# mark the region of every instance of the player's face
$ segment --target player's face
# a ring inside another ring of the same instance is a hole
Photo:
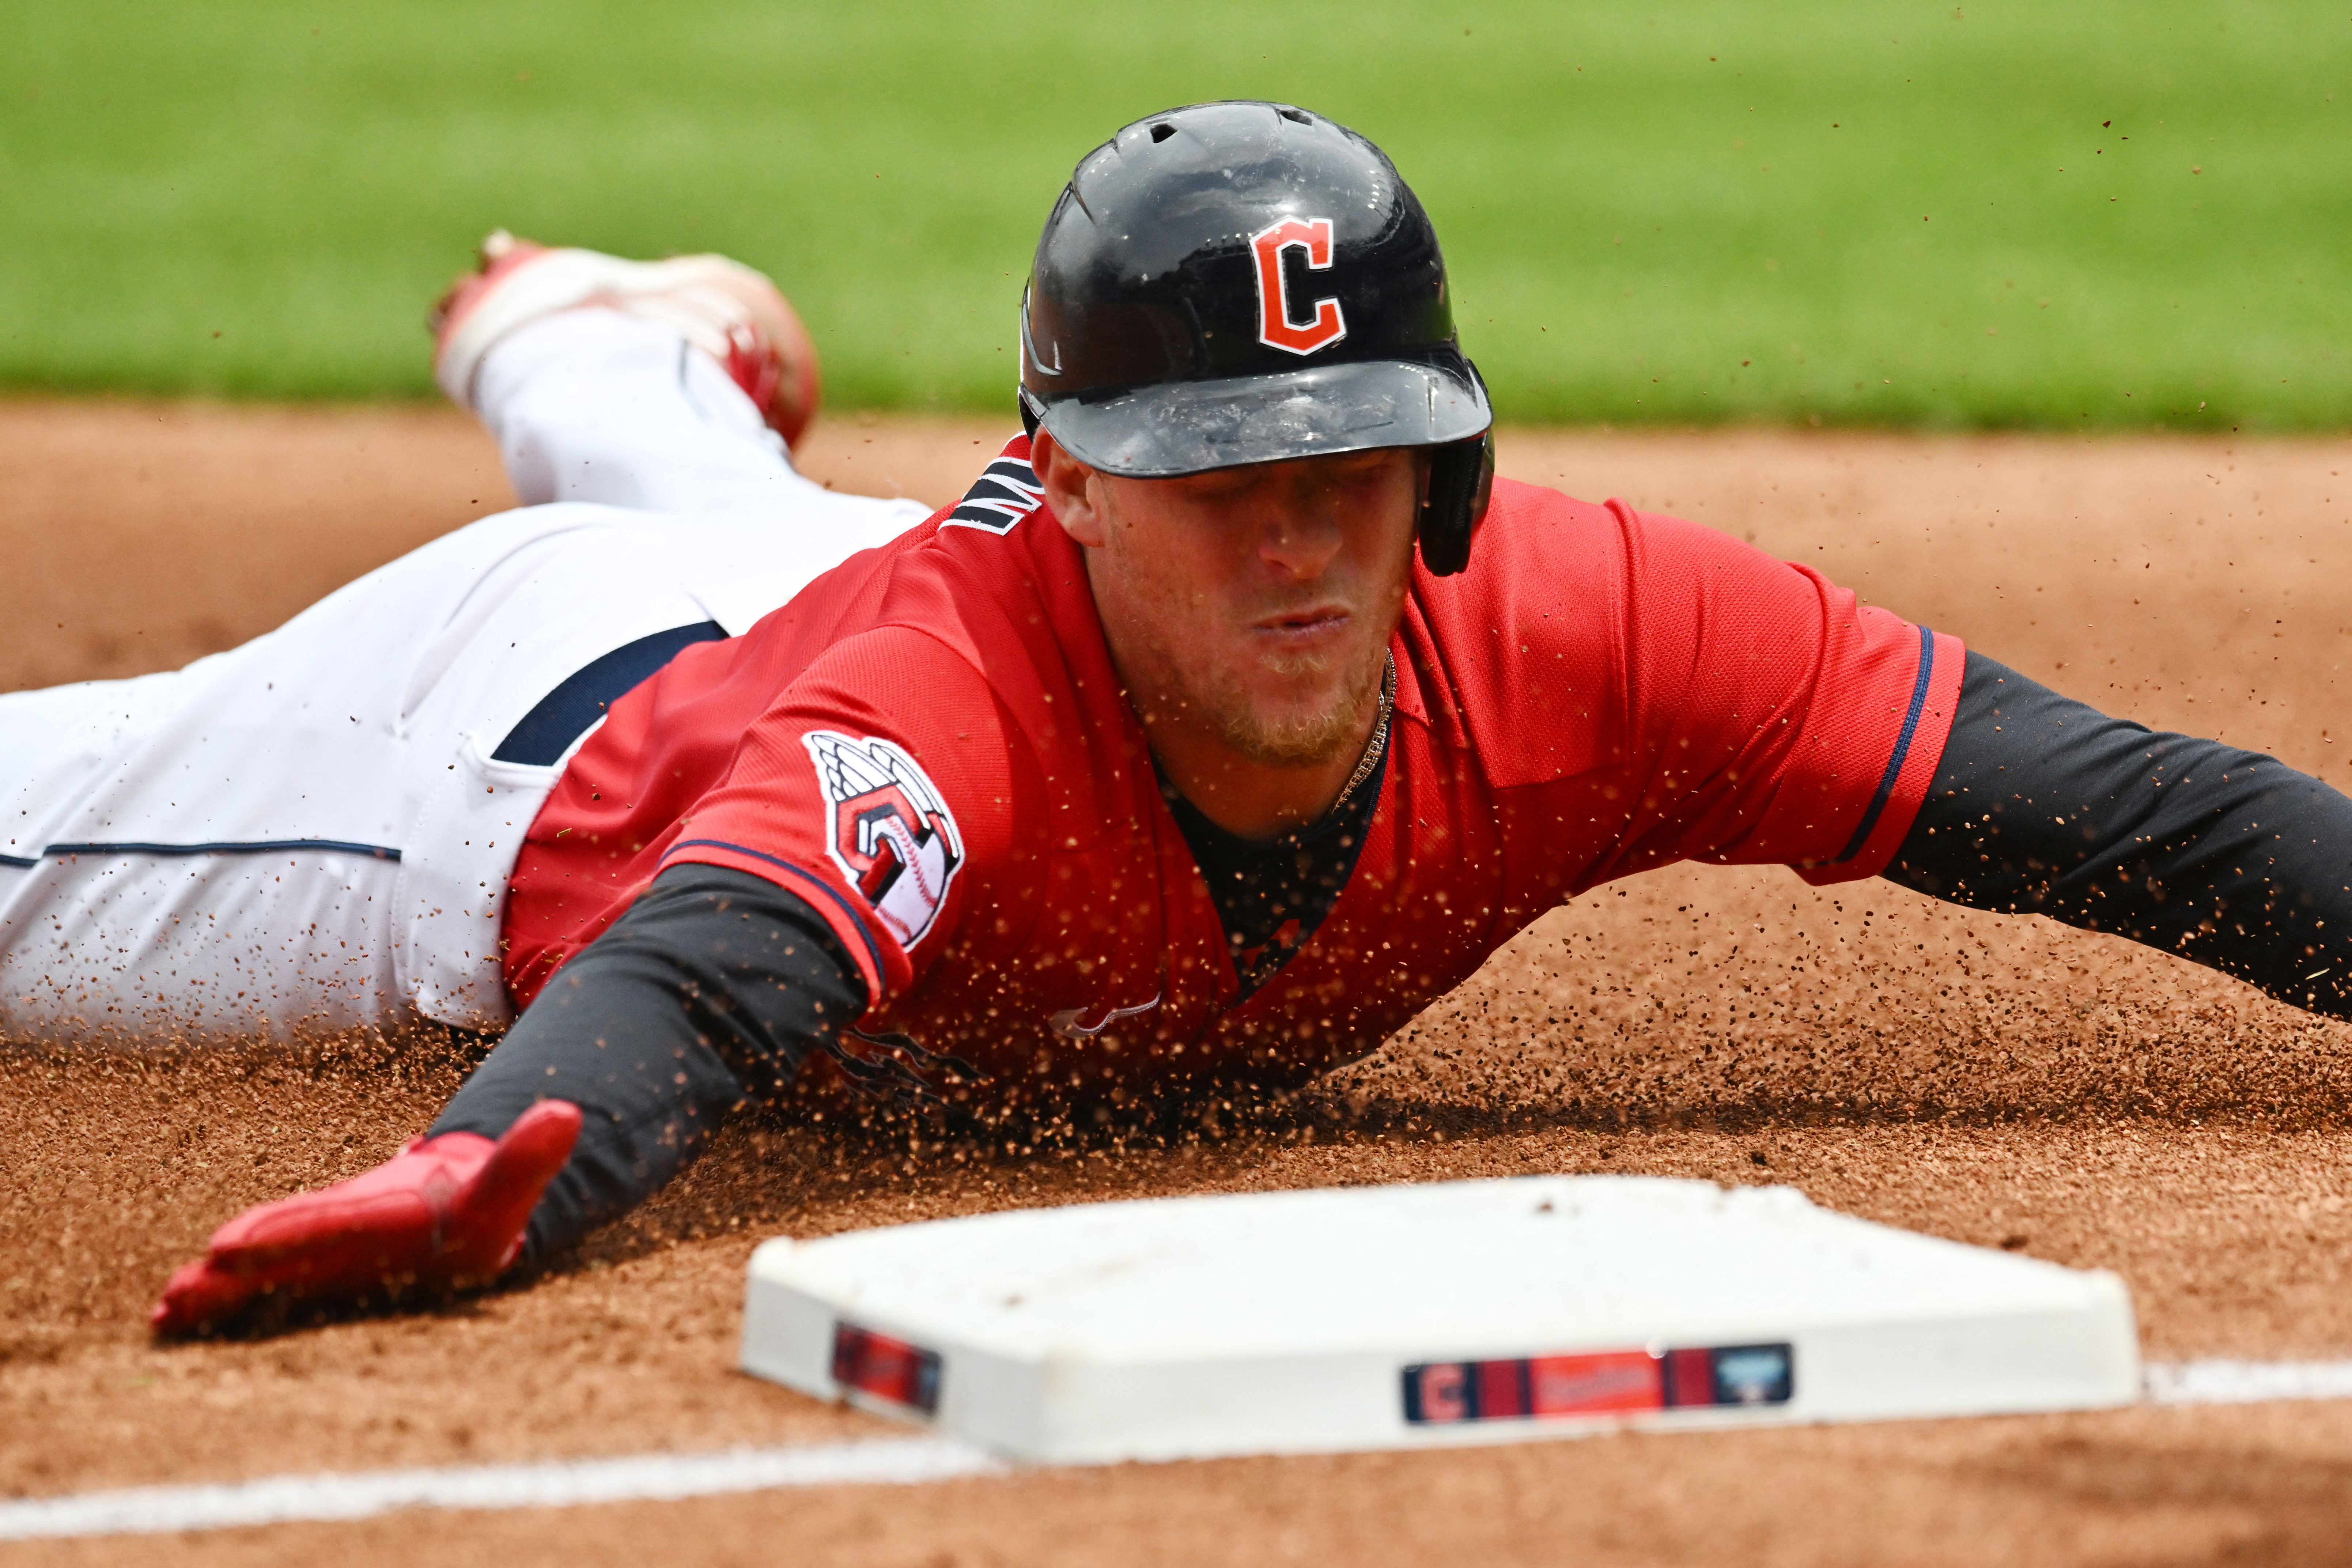
[[[1354,758],[1370,735],[1388,645],[1406,593],[1425,466],[1412,448],[1389,448],[1233,468],[1169,479],[1128,479],[1080,469],[1077,483],[1064,478],[1076,466],[1057,452],[1042,466],[1057,517],[1087,551],[1091,583],[1115,659],[1151,728],[1205,729],[1252,763],[1292,769]]]

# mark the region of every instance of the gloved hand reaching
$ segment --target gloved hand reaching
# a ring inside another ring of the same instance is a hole
[[[522,1245],[525,1226],[543,1189],[566,1163],[581,1128],[582,1111],[569,1101],[547,1100],[531,1106],[496,1141],[467,1131],[414,1140],[391,1160],[347,1182],[252,1207],[214,1233],[206,1256],[175,1271],[150,1318],[158,1334],[179,1336],[226,1321],[267,1295],[292,1301],[336,1302],[375,1290],[454,1289],[490,1282],[512,1262]]]

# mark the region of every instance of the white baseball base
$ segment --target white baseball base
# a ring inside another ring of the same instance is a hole
[[[1160,1199],[1008,1212],[762,1245],[751,1258],[740,1365],[793,1388],[922,1422],[1024,1459],[1091,1461],[1376,1448],[1578,1434],[1628,1425],[1674,1428],[2048,1411],[2128,1405],[2141,1392],[2137,1336],[2128,1294],[2119,1279],[1912,1234],[1817,1208],[1795,1190],[1591,1175]]]

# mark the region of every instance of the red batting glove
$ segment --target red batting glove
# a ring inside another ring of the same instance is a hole
[[[214,1233],[206,1256],[177,1270],[150,1316],[158,1334],[184,1334],[226,1319],[263,1296],[277,1293],[289,1300],[333,1300],[397,1287],[454,1288],[490,1282],[512,1262],[522,1244],[525,1225],[542,1191],[568,1159],[582,1123],[578,1107],[552,1099],[534,1104],[497,1142],[465,1131],[411,1141],[395,1157],[350,1181],[251,1208]]]

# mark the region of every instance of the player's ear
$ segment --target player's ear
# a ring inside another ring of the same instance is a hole
[[[1076,544],[1099,549],[1108,541],[1108,521],[1104,509],[1100,476],[1059,447],[1050,434],[1042,428],[1032,437],[1031,466],[1045,493],[1046,503],[1066,532]]]

